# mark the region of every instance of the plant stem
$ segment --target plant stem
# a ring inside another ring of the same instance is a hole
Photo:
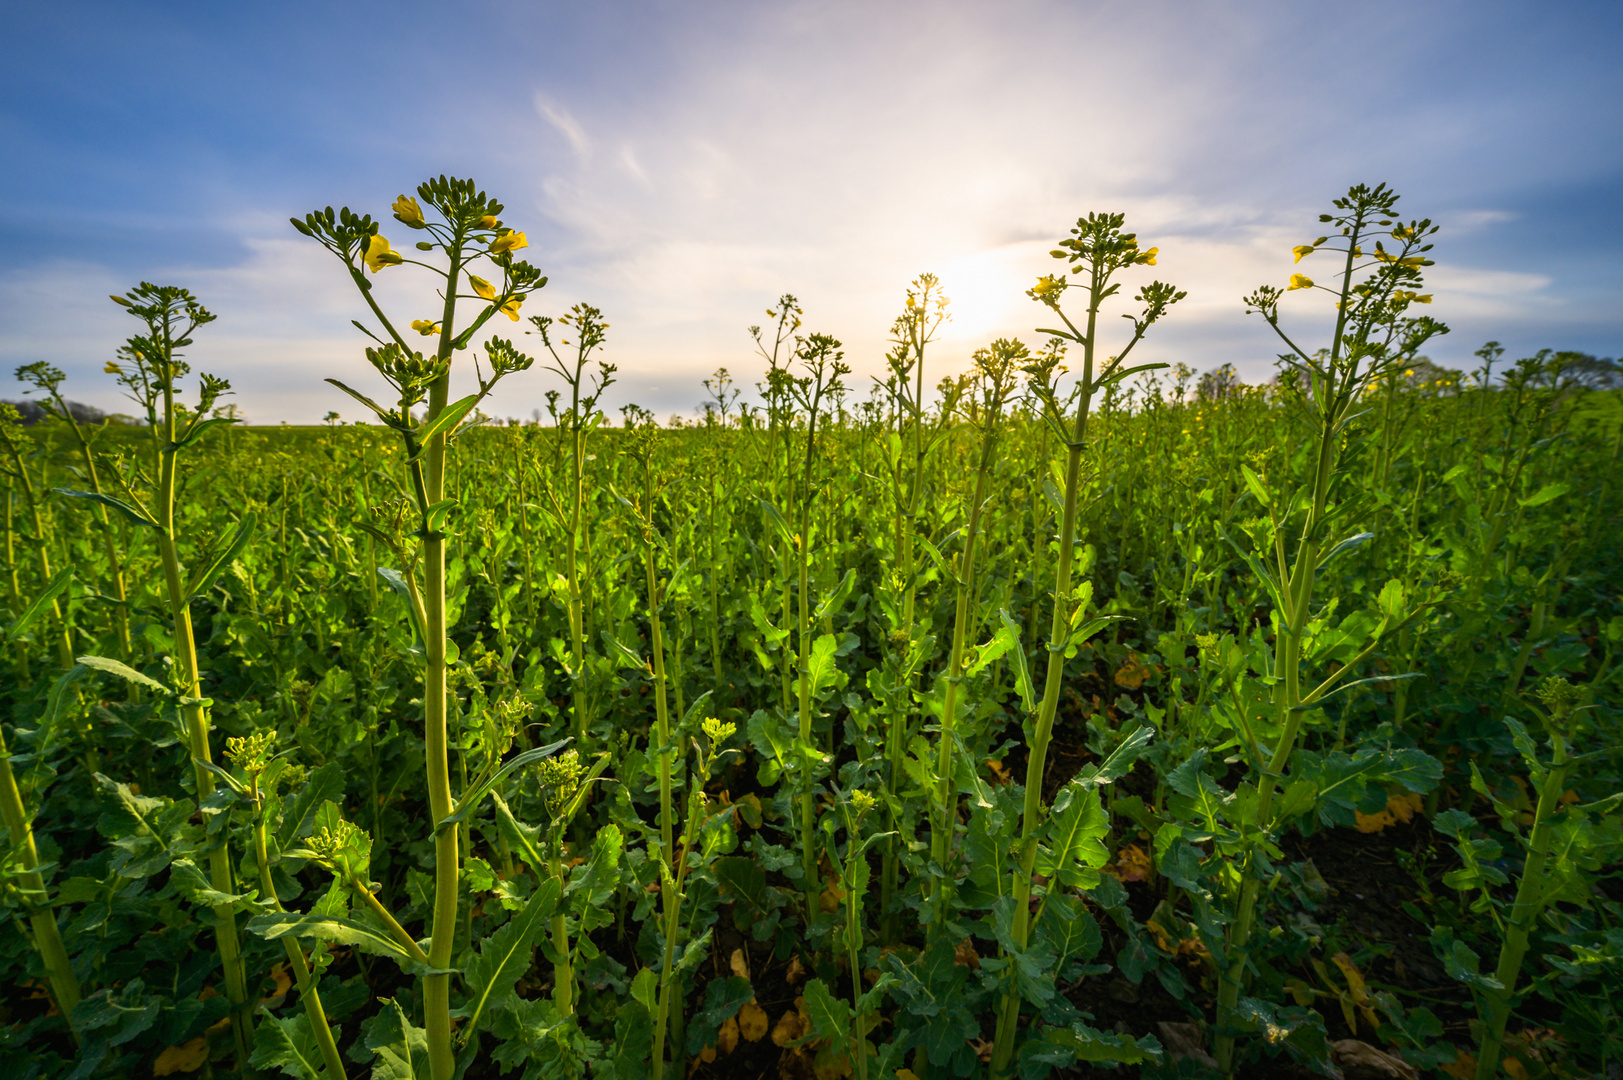
[[[1564,793],[1568,767],[1565,742],[1559,733],[1551,732],[1555,756],[1540,793],[1526,861],[1506,925],[1507,931],[1500,953],[1495,975],[1502,988],[1486,995],[1484,1014],[1485,1028],[1477,1057],[1476,1080],[1491,1080],[1498,1075],[1498,1066],[1516,985],[1529,944],[1529,933],[1549,899],[1545,888],[1546,870],[1551,858],[1552,830],[1550,822]]]
[[[300,995],[300,1002],[323,1058],[329,1080],[345,1080],[347,1074],[319,996],[319,992],[302,949],[292,935],[286,935],[282,939],[287,956],[293,968]],[[258,867],[262,894],[279,911],[284,910],[277,896],[268,861],[267,822],[261,805],[256,816],[254,831],[255,856]]]
[[[37,869],[39,861],[32,830],[32,816],[28,814],[11,767],[11,756],[0,731],[0,812],[21,865],[20,890],[35,901],[30,904],[27,917],[32,930],[33,943],[45,967],[57,1009],[68,1022],[76,1043],[80,1040],[78,1031],[72,1027],[71,1015],[80,1000],[81,988],[61,938],[43,878]]]

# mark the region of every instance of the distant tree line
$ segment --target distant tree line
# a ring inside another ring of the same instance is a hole
[[[94,406],[74,401],[67,401],[66,405],[75,420],[85,424],[98,424],[107,421],[117,424],[132,423],[132,418],[121,414],[110,414]],[[50,414],[35,401],[25,399],[0,401],[0,404],[9,405],[16,409],[23,425],[30,426],[50,417]]]

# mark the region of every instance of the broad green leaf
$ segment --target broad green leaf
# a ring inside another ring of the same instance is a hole
[[[430,1073],[428,1046],[426,1029],[413,1026],[396,999],[380,999],[385,1008],[362,1025],[363,1045],[376,1056],[370,1080],[428,1080]]]
[[[54,488],[53,492],[68,497],[98,503],[113,509],[135,524],[158,529],[160,524],[144,510],[114,497],[101,493],[62,488]]]
[[[806,986],[804,993],[806,1008],[813,1032],[818,1038],[827,1039],[840,1048],[849,1048],[851,1041],[851,1026],[852,1010],[846,1002],[832,993],[821,979],[812,979]]]
[[[172,692],[167,686],[139,672],[120,661],[110,658],[94,656],[81,656],[76,658],[78,663],[95,670],[110,674],[136,685],[156,691],[165,696],[170,696]]]
[[[49,605],[66,591],[71,581],[73,570],[72,565],[64,567],[54,575],[42,593],[38,596],[10,623],[5,632],[5,640],[10,641],[15,640],[34,621],[38,618]]]
[[[1034,711],[1036,698],[1031,679],[1019,626],[1006,608],[999,611],[1000,618],[1006,631],[1013,635],[1017,646],[1009,650],[1014,663],[1016,678],[1016,689],[1023,707],[1028,713]]]
[[[731,976],[725,979],[713,979],[707,984],[703,1003],[694,1015],[686,1033],[687,1054],[697,1054],[707,1046],[713,1045],[721,1025],[728,1019],[736,1015],[742,1006],[756,996],[749,979],[738,976]],[[808,1009],[810,1003],[808,986]]]
[[[443,432],[448,432],[459,422],[478,404],[481,395],[475,393],[445,406],[433,420],[421,426],[414,434],[419,444],[425,447],[433,437]]]
[[[186,591],[187,603],[195,599],[209,589],[222,571],[238,557],[251,539],[257,527],[257,513],[249,511],[242,516],[231,539],[205,568],[195,576]]]
[[[1518,499],[1519,505],[1524,508],[1533,508],[1547,504],[1566,494],[1572,490],[1572,485],[1565,483],[1546,484],[1533,495],[1525,499]]]
[[[1109,818],[1103,807],[1098,789],[1074,779],[1056,797],[1052,814],[1046,824],[1036,857],[1035,869],[1038,874],[1055,879],[1062,885],[1073,888],[1089,888],[1098,883],[1098,869],[1108,862],[1109,854],[1103,842],[1109,831]]]
[[[272,912],[254,916],[246,925],[249,931],[269,940],[274,940],[290,934],[299,937],[309,937],[354,947],[369,954],[393,959],[406,971],[415,971],[419,967],[401,945],[382,931],[356,920],[291,912]]]
[[[301,1080],[322,1080],[321,1054],[306,1016],[302,1011],[285,1020],[269,1010],[262,1010],[254,1034],[254,1049],[248,1063],[260,1069],[274,1068]]]
[[[284,849],[292,846],[296,841],[309,835],[313,828],[317,811],[325,801],[341,799],[345,786],[346,776],[343,766],[337,762],[328,762],[310,773],[305,783],[296,794],[282,805],[280,822],[274,834],[278,847]]]
[[[514,985],[533,960],[535,939],[544,929],[559,900],[561,886],[557,878],[549,878],[537,888],[521,911],[480,944],[479,953],[468,966],[465,976],[472,995],[468,1003],[470,1014],[464,1030],[472,1033],[486,1009],[505,1004],[512,995]]]
[[[855,568],[848,570],[832,592],[820,603],[813,616],[812,621],[819,622],[838,613],[850,597],[856,582]]]
[[[1248,489],[1261,506],[1267,508],[1271,506],[1272,498],[1265,486],[1249,466],[1242,463],[1240,467],[1245,484]]]

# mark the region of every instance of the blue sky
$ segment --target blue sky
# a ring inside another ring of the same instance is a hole
[[[1118,209],[1163,256],[1154,272],[1191,293],[1141,348],[1144,357],[1266,377],[1276,348],[1237,298],[1291,273],[1290,246],[1314,238],[1317,214],[1351,183],[1386,181],[1404,194],[1403,208],[1442,224],[1430,284],[1452,333],[1427,351],[1437,361],[1462,368],[1490,337],[1520,356],[1545,346],[1618,356],[1623,346],[1623,4],[1447,2],[1341,5],[1248,2],[744,3],[19,3],[6,1],[0,51],[0,131],[11,167],[0,171],[0,366],[48,359],[69,371],[69,396],[113,408],[119,398],[100,368],[135,325],[105,298],[142,279],[190,286],[219,316],[190,354],[194,366],[230,377],[251,421],[299,421],[355,409],[321,378],[370,379],[351,320],[364,312],[340,267],[287,225],[288,216],[331,203],[384,216],[394,196],[441,172],[474,177],[503,200],[551,284],[524,311],[557,313],[581,299],[603,308],[612,325],[607,356],[622,368],[610,405],[634,400],[664,415],[696,404],[704,374],[726,365],[746,386],[760,376],[745,329],[784,290],[802,298],[809,328],[840,336],[859,375],[875,373],[909,279],[932,270],[955,302],[929,376],[963,370],[974,347],[1008,333],[1036,345],[1039,312],[1022,291],[1055,265],[1045,253],[1081,213]],[[498,415],[528,415],[555,382],[533,371],[515,377],[491,406]],[[408,318],[427,311],[427,284],[406,267],[379,287]],[[1288,314],[1311,340],[1327,316],[1309,300]]]

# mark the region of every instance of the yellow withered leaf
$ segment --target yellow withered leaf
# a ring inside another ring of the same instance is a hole
[[[154,1076],[165,1076],[177,1073],[194,1072],[201,1068],[208,1058],[208,1047],[205,1039],[200,1036],[178,1046],[170,1046],[163,1050],[154,1061],[153,1068]]]
[[[767,1013],[757,1002],[752,1000],[741,1007],[737,1020],[738,1029],[743,1038],[750,1042],[757,1042],[766,1035],[769,1022]]]

